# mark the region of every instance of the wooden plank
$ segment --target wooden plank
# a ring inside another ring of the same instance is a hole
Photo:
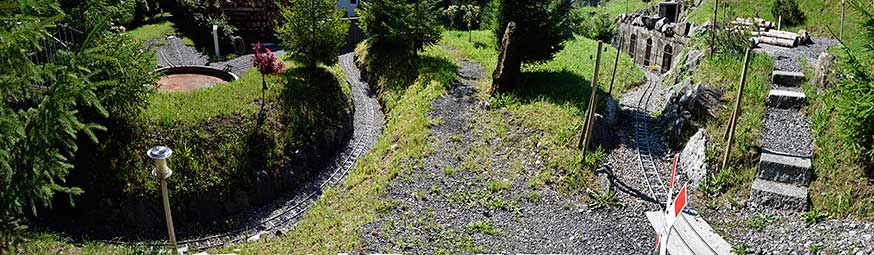
[[[721,255],[730,253],[731,248],[730,244],[714,232],[712,228],[704,221],[699,218],[687,213],[683,213],[683,217],[674,224],[673,229],[668,240],[668,250],[670,254],[695,254],[699,255],[712,254]],[[665,218],[663,213],[659,211],[645,212],[647,218],[655,230],[659,231],[663,231]]]

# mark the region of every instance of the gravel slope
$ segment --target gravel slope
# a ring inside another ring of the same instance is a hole
[[[522,127],[510,126],[508,139],[484,139],[483,132],[474,120],[488,112],[477,105],[471,84],[484,77],[482,68],[463,60],[457,60],[461,79],[453,84],[448,94],[432,102],[431,116],[442,120],[431,128],[430,146],[435,150],[419,165],[415,164],[403,174],[389,183],[384,200],[388,205],[373,223],[366,227],[362,238],[364,252],[423,254],[442,253],[559,253],[582,254],[639,254],[649,252],[653,247],[655,235],[644,216],[644,212],[657,209],[657,204],[647,201],[633,143],[631,123],[620,121],[613,144],[607,145],[609,156],[620,198],[626,206],[592,211],[576,197],[557,193],[548,185],[531,188],[526,184],[541,170],[545,169],[540,155],[528,144],[539,135]],[[493,154],[489,161],[493,172],[463,170],[461,158],[484,144]],[[510,189],[495,191],[487,189],[489,181],[509,181]],[[660,167],[667,169],[668,163],[664,156],[657,156]],[[508,209],[493,205],[501,201],[512,204]],[[474,228],[478,224],[490,226],[491,231]],[[521,167],[513,164],[521,161]]]

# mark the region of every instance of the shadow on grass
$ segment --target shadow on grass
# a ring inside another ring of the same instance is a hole
[[[544,100],[556,104],[570,104],[574,106],[581,112],[585,112],[588,106],[588,102],[591,96],[591,81],[568,70],[564,70],[560,72],[546,72],[542,71],[534,72],[527,72],[522,74],[522,82],[517,90],[512,93],[523,102],[531,102],[540,100]],[[598,91],[597,108],[600,112],[604,106],[604,101],[603,97],[607,94],[599,86]]]
[[[283,75],[286,83],[281,93],[280,103],[283,122],[288,129],[286,137],[292,147],[297,147],[318,142],[324,138],[336,135],[335,130],[325,129],[325,127],[341,127],[351,109],[350,98],[341,88],[341,82],[330,71],[323,67],[312,69],[301,67],[287,70]]]

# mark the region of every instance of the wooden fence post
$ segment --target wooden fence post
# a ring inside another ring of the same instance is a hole
[[[839,39],[842,43],[843,41],[844,27],[845,9],[845,0],[842,0],[841,3],[841,13],[840,26]]]
[[[587,150],[592,137],[592,130],[595,112],[598,77],[599,75],[599,69],[601,57],[603,42],[599,40],[597,50],[594,69],[593,76],[591,83],[591,94],[586,115],[583,128],[583,132],[579,146],[581,150],[581,160],[585,160]]]
[[[621,36],[620,36],[618,48],[616,50],[616,56],[615,58],[613,70],[609,87],[608,95],[612,94],[612,91],[616,75],[618,64],[619,57],[621,49],[622,49],[624,40],[623,40]]]
[[[723,160],[720,169],[724,169],[727,165],[731,150],[733,142],[733,138],[738,116],[740,109],[743,96],[743,91],[745,86],[745,82],[747,75],[748,68],[750,60],[752,48],[748,46],[745,53],[743,68],[737,97],[727,131],[728,135],[726,149],[723,156]]]
[[[710,54],[709,58],[712,59],[715,52],[715,40],[717,25],[717,20],[719,0],[715,0],[713,17],[711,25],[711,32],[710,30],[711,35]]]

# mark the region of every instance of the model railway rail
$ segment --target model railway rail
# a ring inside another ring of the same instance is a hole
[[[652,198],[657,202],[663,205],[670,195],[667,190],[661,175],[655,165],[653,155],[657,151],[655,146],[659,146],[658,141],[653,141],[649,124],[648,107],[650,98],[658,85],[658,82],[648,79],[647,85],[639,99],[632,119],[635,133],[635,142],[638,154],[638,162],[648,189]]]
[[[279,230],[287,230],[293,227],[306,210],[316,203],[325,188],[339,183],[355,166],[358,158],[362,157],[375,143],[377,136],[381,133],[382,117],[378,104],[375,99],[370,97],[370,89],[366,83],[361,82],[360,73],[354,66],[352,53],[340,56],[340,63],[351,85],[355,110],[354,132],[353,139],[343,152],[338,155],[329,169],[335,169],[328,175],[322,176],[302,189],[304,194],[296,196],[281,209],[275,211],[264,219],[244,227],[224,233],[178,241],[178,247],[185,247],[190,251],[207,249],[234,243],[238,243],[253,237]],[[151,250],[166,250],[172,245],[166,241],[156,242],[132,242],[111,240],[107,243],[140,247],[147,247]]]

